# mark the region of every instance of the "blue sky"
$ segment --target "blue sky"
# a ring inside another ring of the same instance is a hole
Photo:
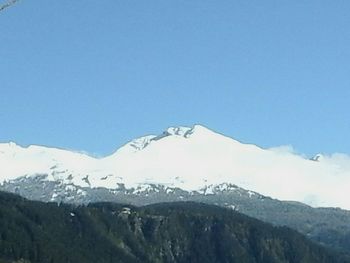
[[[341,152],[350,153],[350,26],[350,1],[231,1],[186,0],[168,1],[160,0],[136,1],[105,0],[101,1],[81,0],[22,0],[15,5],[0,12],[0,142],[13,141],[23,145],[38,144],[86,151],[98,155],[108,154],[130,139],[147,134],[160,133],[169,126],[201,124],[242,141],[266,147],[290,144],[299,152],[307,154]]]

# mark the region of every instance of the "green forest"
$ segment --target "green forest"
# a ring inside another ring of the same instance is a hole
[[[138,262],[148,263],[177,262],[181,263],[188,262],[214,263],[219,262],[256,263],[260,262],[269,263],[311,263],[350,262],[347,256],[329,250],[313,243],[297,232],[285,227],[275,227],[231,210],[211,205],[190,202],[164,203],[141,207],[110,203],[98,203],[81,206],[77,206],[65,204],[30,201],[16,195],[0,192],[0,263],[20,262],[25,263],[87,263]]]

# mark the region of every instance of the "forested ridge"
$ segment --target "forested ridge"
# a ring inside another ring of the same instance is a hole
[[[211,205],[190,202],[164,203],[141,207],[110,203],[97,203],[84,206],[30,201],[12,194],[0,192],[0,263],[23,262],[37,263],[99,262],[103,263],[120,262],[233,262],[246,263],[270,262],[311,263],[350,262],[349,258],[345,255],[334,252],[313,243],[297,232],[285,227],[275,227],[231,210]]]

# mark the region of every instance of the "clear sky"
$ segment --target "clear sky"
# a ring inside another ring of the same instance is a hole
[[[14,141],[23,145],[38,144],[86,151],[98,155],[108,154],[132,138],[148,134],[159,134],[169,126],[201,124],[242,141],[266,147],[291,144],[299,152],[307,154],[341,152],[350,153],[350,1],[311,0],[305,1],[189,0],[100,0],[21,0],[16,4],[0,12],[0,142]]]

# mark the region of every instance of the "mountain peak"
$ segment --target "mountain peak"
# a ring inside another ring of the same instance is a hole
[[[195,125],[191,127],[178,126],[169,128],[159,135],[149,135],[132,140],[120,148],[113,154],[99,159],[75,152],[37,146],[22,147],[12,143],[0,144],[0,180],[10,180],[27,175],[47,174],[50,180],[65,180],[71,184],[71,176],[75,184],[85,187],[88,180],[92,187],[106,187],[111,190],[121,184],[130,189],[145,184],[157,184],[189,191],[197,191],[209,185],[217,185],[223,183],[231,183],[250,190],[279,199],[306,202],[313,205],[349,207],[347,202],[350,168],[347,159],[336,160],[322,161],[322,156],[317,156],[311,161],[293,153],[287,154],[276,151],[260,148],[254,145],[242,143],[231,138],[211,130],[201,125]],[[313,200],[318,200],[316,205]],[[335,193],[332,189],[338,189]]]
[[[172,136],[181,137],[186,139],[195,136],[193,135],[198,135],[205,136],[209,134],[213,134],[214,132],[207,128],[201,125],[194,125],[193,127],[181,126],[172,126],[168,128],[162,133],[158,135],[149,135],[140,137],[132,140],[122,147],[116,151],[116,153],[125,152],[137,152],[143,150],[154,142],[159,141],[168,137]]]
[[[177,126],[179,127],[169,127],[164,133],[168,135],[172,135],[181,136],[186,138],[193,132],[193,128],[181,126]]]
[[[170,127],[162,134],[179,136],[186,138],[189,138],[191,135],[196,134],[196,135],[200,134],[213,133],[211,130],[201,125],[197,124],[192,127],[181,126],[175,127]]]

